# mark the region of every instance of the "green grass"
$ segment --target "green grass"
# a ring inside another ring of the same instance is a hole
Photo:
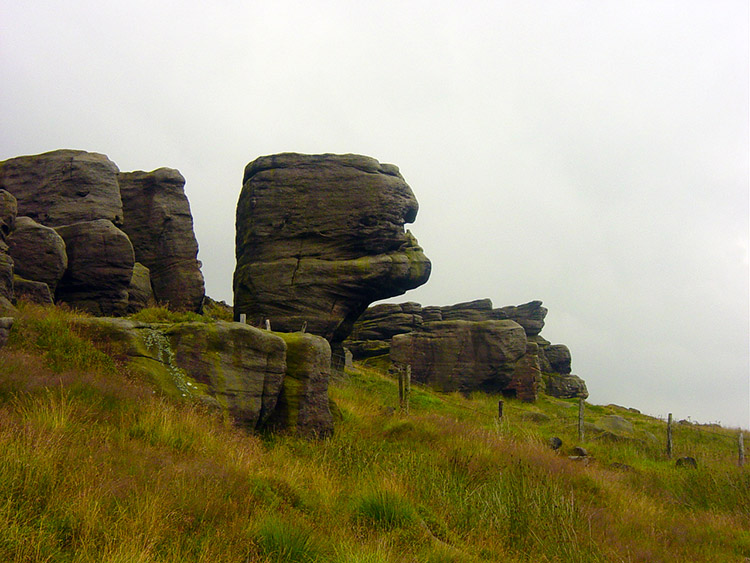
[[[692,455],[700,463],[696,470],[679,469],[664,453],[665,422],[620,407],[587,405],[585,447],[591,454],[589,464],[569,459],[570,449],[577,444],[577,402],[544,397],[534,405],[505,399],[503,421],[497,421],[497,396],[442,395],[414,385],[409,415],[398,412],[397,383],[379,369],[363,366],[332,384],[330,392],[340,411],[334,436],[317,442],[289,436],[254,436],[234,428],[220,416],[195,405],[162,397],[111,359],[105,342],[96,346],[70,329],[74,311],[23,306],[8,346],[0,351],[0,562],[218,562],[331,561],[344,563],[526,561],[570,562],[741,561],[750,556],[750,470],[737,467],[736,430],[685,424],[674,427],[675,456]],[[597,430],[603,416],[618,415],[633,424],[632,432],[614,437]],[[552,435],[561,438],[564,446],[555,453],[546,444]]]

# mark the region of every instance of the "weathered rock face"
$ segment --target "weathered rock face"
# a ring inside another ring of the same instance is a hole
[[[14,196],[6,190],[0,189],[0,241],[5,241],[13,229],[17,215],[17,202]]]
[[[131,280],[128,289],[128,299],[127,314],[133,314],[147,307],[154,306],[156,303],[154,296],[150,279],[150,273],[149,269],[137,261],[134,265]]]
[[[516,362],[526,354],[527,342],[523,328],[511,320],[494,320],[475,322],[459,320],[424,323],[421,330],[394,336],[391,341],[390,355],[393,362],[411,365],[413,379],[443,392],[459,391],[465,393],[477,390],[492,392],[508,391],[513,380]]]
[[[197,260],[198,246],[194,233],[190,206],[184,191],[185,179],[176,169],[161,168],[152,172],[132,172],[119,174],[118,178],[124,213],[124,229],[133,244],[136,260],[149,268],[155,298],[158,302],[167,303],[172,310],[201,311],[204,295],[204,280],[201,270],[201,263]]]
[[[400,294],[426,282],[430,272],[430,262],[409,232],[404,232],[404,224],[414,221],[418,206],[413,194],[395,166],[380,163],[372,158],[355,155],[303,155],[290,153],[258,158],[246,167],[237,210],[236,267],[234,278],[234,305],[235,319],[243,312],[252,324],[269,318],[273,329],[288,332],[298,331],[306,322],[308,332],[322,336],[333,343],[341,342],[350,332],[354,322],[371,302]]]
[[[117,179],[118,167],[104,155],[75,150],[57,150],[39,155],[16,157],[0,163],[0,189],[4,189],[14,195],[18,202],[18,214],[30,217],[41,224],[52,227],[106,218],[116,225],[122,224],[123,211]]]
[[[81,330],[99,339],[105,338],[111,345],[118,346],[122,354],[128,357],[131,367],[141,370],[155,380],[159,387],[168,394],[198,399],[219,406],[231,414],[237,424],[250,429],[255,429],[264,423],[275,409],[286,369],[286,345],[282,339],[272,334],[243,324],[218,321],[214,323],[181,323],[166,325],[141,323],[125,319],[103,318],[82,318],[77,321]]]
[[[12,303],[14,300],[14,288],[13,284],[14,266],[13,260],[8,253],[8,246],[6,240],[14,227],[17,210],[17,206],[16,201],[12,194],[4,190],[0,190],[0,314],[7,314],[15,312]]]
[[[494,308],[490,299],[482,299],[449,306],[432,306],[422,307],[416,303],[390,304],[378,304],[365,311],[355,324],[350,337],[344,344],[357,360],[388,354],[397,335],[419,332],[423,326],[448,321],[478,322],[504,320],[514,321],[523,328],[527,342],[527,351],[513,366],[513,373],[502,392],[514,395],[523,400],[534,400],[540,391],[545,390],[548,394],[565,398],[569,397],[588,396],[584,382],[576,376],[571,376],[571,351],[564,345],[552,345],[540,335],[547,312],[540,301],[533,301],[522,305]]]
[[[9,337],[10,331],[14,322],[14,317],[0,317],[0,348],[6,344]]]
[[[547,394],[558,398],[573,398],[578,397],[585,398],[589,397],[585,382],[576,375],[568,374],[563,374],[549,373],[544,375],[545,385]]]
[[[324,339],[308,334],[277,334],[235,322],[150,324],[115,318],[81,318],[76,321],[80,330],[108,343],[128,359],[130,366],[149,375],[162,390],[172,395],[195,399],[220,407],[229,413],[237,424],[248,429],[270,428],[321,437],[331,434],[333,428],[327,393],[330,365],[330,347]]]
[[[45,305],[51,305],[54,301],[53,295],[49,287],[46,283],[22,278],[14,274],[14,291],[16,300],[25,300],[34,303]]]
[[[277,430],[289,430],[301,435],[316,437],[323,437],[331,435],[333,431],[333,421],[329,406],[329,401],[327,392],[331,368],[331,350],[328,342],[321,337],[305,333],[277,333],[287,344],[286,373],[276,409],[269,419],[267,426]]]
[[[54,229],[41,225],[29,217],[21,216],[16,219],[15,228],[8,238],[9,253],[15,262],[15,274],[29,280],[43,282],[49,286],[51,292],[54,292],[57,285],[67,268],[68,261],[64,239]]]
[[[56,299],[95,315],[119,316],[126,314],[128,303],[128,290],[132,276],[134,263],[134,255],[132,246],[126,234],[113,225],[109,220],[101,219],[94,221],[87,221],[59,227],[55,230],[65,241],[68,259],[68,267],[56,290]]]
[[[548,346],[545,350],[545,356],[550,365],[550,371],[566,375],[571,373],[571,365],[572,361],[570,351],[567,346],[560,344]]]

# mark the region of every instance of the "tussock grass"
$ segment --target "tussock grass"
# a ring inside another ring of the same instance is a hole
[[[0,561],[35,562],[260,562],[283,561],[385,562],[478,562],[741,561],[750,555],[750,472],[736,466],[735,431],[680,424],[675,430],[675,454],[695,456],[700,465],[694,470],[679,469],[663,453],[664,422],[610,405],[587,409],[589,464],[570,460],[567,453],[576,443],[576,404],[547,397],[532,405],[505,399],[504,420],[497,421],[497,397],[440,395],[414,385],[410,415],[398,412],[396,383],[379,370],[363,367],[334,382],[330,391],[341,413],[334,436],[314,442],[290,436],[253,436],[231,426],[223,418],[189,402],[164,399],[122,369],[106,352],[106,343],[93,344],[70,329],[73,310],[24,306],[13,330],[10,346],[0,350]],[[633,423],[632,435],[600,439],[593,430],[600,418],[614,413]],[[546,444],[551,435],[563,439],[563,448],[555,453]]]

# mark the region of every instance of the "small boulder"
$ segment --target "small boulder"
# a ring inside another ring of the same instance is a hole
[[[549,438],[548,443],[549,447],[553,450],[559,450],[563,443],[561,439],[556,436]]]
[[[42,225],[28,217],[22,216],[17,218],[14,230],[8,238],[9,252],[15,263],[14,273],[26,279],[46,283],[53,293],[57,285],[67,269],[68,261],[64,239],[54,229]]]
[[[686,456],[676,459],[675,466],[690,469],[697,469],[697,461],[694,457]]]

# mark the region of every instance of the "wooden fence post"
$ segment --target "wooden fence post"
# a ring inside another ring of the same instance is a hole
[[[667,432],[667,451],[666,449],[667,456],[670,460],[672,457],[673,450],[672,429],[672,419],[673,421],[672,413],[668,413]]]
[[[243,324],[246,324],[246,317],[247,319],[246,313],[241,313],[239,317],[239,322]]]
[[[398,376],[398,383],[399,403],[399,407],[402,411],[404,407],[405,383],[405,375],[403,366],[399,365],[397,366]]]
[[[404,391],[405,399],[404,403],[405,405],[405,413],[409,415],[409,408],[411,385],[411,365],[407,364],[405,372],[405,393]]]
[[[740,467],[744,466],[745,457],[743,432],[744,431],[740,430],[738,440],[738,464]]]
[[[503,400],[499,400],[498,403],[498,417],[499,421],[502,421],[503,415],[503,409],[504,403],[503,405]]]
[[[578,410],[578,432],[579,442],[584,442],[584,399],[579,397]]]

